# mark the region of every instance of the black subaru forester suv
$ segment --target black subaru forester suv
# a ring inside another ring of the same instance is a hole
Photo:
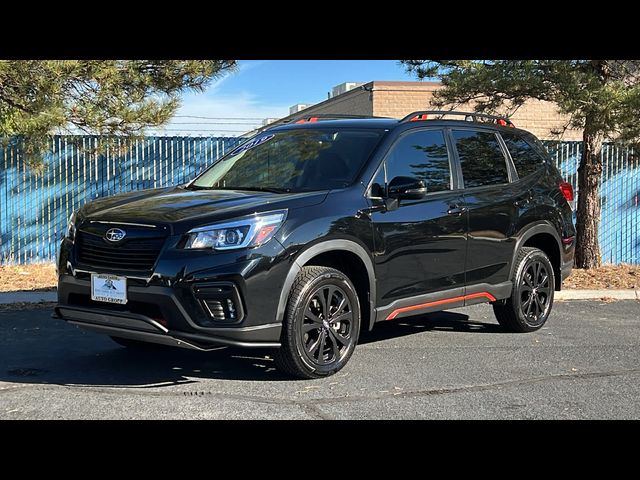
[[[154,343],[208,351],[221,345],[274,348],[277,367],[295,376],[314,379],[335,373],[347,363],[362,331],[371,330],[377,322],[489,301],[500,324],[510,332],[529,332],[542,327],[550,313],[555,292],[572,270],[575,236],[572,214],[573,191],[553,165],[546,150],[532,134],[518,129],[506,118],[459,112],[415,112],[403,119],[357,118],[309,118],[263,131],[230,152],[186,185],[121,194],[89,203],[73,214],[60,250],[57,317],[95,332],[106,334],[129,348]]]

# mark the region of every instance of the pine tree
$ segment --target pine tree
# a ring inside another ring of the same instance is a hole
[[[29,61],[21,60],[7,61],[0,61],[0,139],[6,141],[18,137],[22,139],[27,159],[32,166],[38,165],[42,148],[46,145],[47,135],[58,132],[73,132],[100,135],[108,138],[118,135],[134,136],[142,134],[145,128],[161,126],[167,122],[179,106],[180,96],[186,90],[202,91],[210,81],[234,69],[237,63],[233,60],[181,61],[130,60],[99,60]]]
[[[436,103],[441,106],[472,102],[476,111],[508,114],[532,98],[555,103],[561,113],[568,115],[567,126],[583,130],[583,149],[578,174],[578,189],[576,266],[580,268],[596,268],[602,264],[598,238],[600,211],[599,192],[602,169],[601,156],[603,142],[607,139],[614,139],[619,142],[635,142],[640,136],[640,60],[495,60],[491,61],[423,60],[403,60],[407,70],[421,78],[439,78],[446,87],[436,93]]]

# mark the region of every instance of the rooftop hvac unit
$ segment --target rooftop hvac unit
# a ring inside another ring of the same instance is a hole
[[[342,94],[359,86],[365,84],[362,82],[347,82],[343,83],[333,87],[332,90],[331,97],[334,97]]]
[[[290,114],[291,115],[299,112],[313,105],[311,104],[296,104],[292,106],[291,106],[289,110]]]

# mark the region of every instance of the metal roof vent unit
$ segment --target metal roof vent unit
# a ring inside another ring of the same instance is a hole
[[[330,98],[332,98],[347,92],[351,90],[364,84],[364,82],[345,82],[333,87]]]

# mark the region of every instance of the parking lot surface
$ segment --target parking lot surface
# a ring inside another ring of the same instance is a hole
[[[108,338],[83,331],[50,317],[51,311],[43,309],[0,312],[0,419],[456,419],[640,419],[640,302],[567,301],[557,302],[547,326],[532,334],[503,333],[494,318],[490,305],[481,305],[378,324],[374,331],[363,337],[347,367],[332,377],[315,381],[291,380],[276,371],[268,352],[224,348],[205,353],[169,348],[157,348],[135,353],[117,345]]]

